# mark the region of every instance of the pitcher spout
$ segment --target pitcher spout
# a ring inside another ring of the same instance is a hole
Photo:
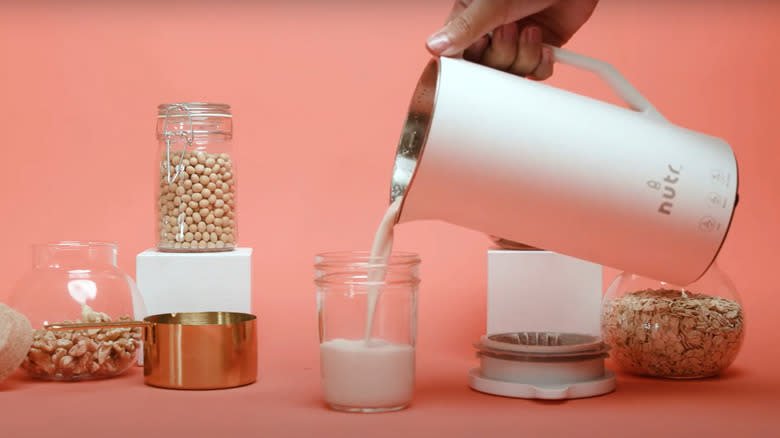
[[[412,97],[397,148],[391,179],[390,204],[398,198],[405,195],[413,180],[418,163],[421,159],[427,136],[430,128],[435,105],[437,88],[439,80],[439,59],[432,59],[426,66],[419,80]]]

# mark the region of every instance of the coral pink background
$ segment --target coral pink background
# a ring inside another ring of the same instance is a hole
[[[137,369],[117,380],[66,385],[32,382],[18,375],[0,386],[4,429],[32,437],[52,427],[30,419],[43,405],[66,435],[78,433],[94,420],[116,430],[188,433],[270,431],[280,436],[309,432],[349,434],[376,425],[376,435],[448,432],[454,435],[500,430],[565,435],[581,430],[684,434],[687,429],[714,436],[735,427],[748,437],[778,426],[779,392],[777,326],[780,226],[780,151],[777,140],[780,64],[779,1],[640,1],[603,0],[592,18],[567,47],[613,63],[671,122],[727,139],[739,159],[741,201],[720,260],[742,293],[748,327],[744,348],[731,370],[722,378],[693,382],[656,381],[620,375],[617,392],[605,397],[561,403],[545,403],[490,397],[467,389],[465,371],[475,363],[471,344],[485,329],[485,235],[438,222],[408,223],[397,230],[397,249],[418,251],[422,255],[417,398],[412,409],[388,416],[351,416],[327,411],[320,405],[312,261],[315,253],[326,250],[367,248],[386,203],[394,150],[411,91],[428,56],[422,44],[447,15],[451,1],[260,1],[3,2],[0,16],[0,119],[2,123],[2,250],[0,254],[0,301],[30,266],[30,244],[54,240],[111,240],[120,243],[120,267],[132,275],[135,254],[154,244],[155,105],[173,101],[228,102],[233,108],[239,160],[239,244],[254,247],[254,311],[261,317],[260,382],[244,389],[203,393],[163,391],[146,388]],[[594,77],[561,66],[550,84],[616,102],[614,96]]]

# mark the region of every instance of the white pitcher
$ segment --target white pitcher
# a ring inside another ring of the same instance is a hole
[[[399,222],[426,219],[437,219],[504,238],[676,284],[687,285],[700,277],[715,259],[727,233],[737,201],[737,163],[731,148],[723,140],[668,123],[610,64],[554,47],[554,61],[597,73],[633,110],[624,108],[459,59],[433,58],[424,70],[413,95],[396,154],[390,200],[404,196]]]

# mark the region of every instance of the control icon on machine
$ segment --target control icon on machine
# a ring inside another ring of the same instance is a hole
[[[721,169],[712,169],[711,174],[712,182],[716,184],[725,184],[726,182],[726,177]]]
[[[714,230],[718,227],[717,221],[713,217],[709,216],[706,216],[701,218],[698,225],[700,230],[706,232],[710,232]]]
[[[709,204],[714,207],[721,207],[723,199],[721,195],[717,193],[713,192],[709,193],[709,194],[707,199]]]

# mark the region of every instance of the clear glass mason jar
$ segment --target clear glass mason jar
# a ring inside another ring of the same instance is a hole
[[[11,307],[27,316],[35,330],[32,346],[21,367],[32,377],[51,380],[79,380],[111,377],[121,374],[134,363],[138,353],[142,330],[138,328],[111,328],[88,330],[48,331],[43,326],[50,324],[77,322],[101,322],[133,319],[134,311],[145,312],[143,301],[133,280],[117,267],[117,245],[109,242],[60,242],[33,246],[33,269],[16,284],[9,301]]]
[[[162,251],[191,252],[233,250],[237,245],[235,156],[232,144],[232,113],[229,105],[212,103],[170,103],[159,105],[156,128],[159,154],[159,177],[157,195],[157,248]]]
[[[602,338],[611,348],[610,357],[623,371],[638,375],[679,379],[687,379],[709,377],[722,373],[735,359],[741,347],[744,336],[744,314],[737,289],[716,263],[699,280],[685,287],[678,286],[629,273],[621,273],[609,287],[603,299],[601,318]]]
[[[354,412],[385,412],[403,409],[411,402],[414,388],[417,317],[418,269],[420,260],[416,253],[394,252],[387,261],[371,257],[368,252],[333,252],[316,255],[315,278],[319,327],[321,378],[325,402],[333,409]]]

